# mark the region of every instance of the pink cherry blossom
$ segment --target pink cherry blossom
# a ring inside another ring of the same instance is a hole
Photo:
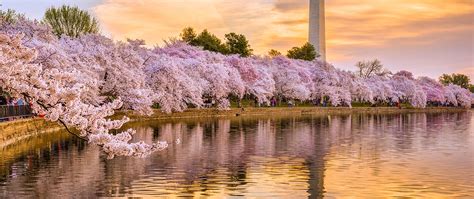
[[[56,37],[48,27],[38,22],[20,18],[15,24],[2,23],[0,31],[0,87],[15,97],[22,98],[31,102],[33,110],[37,113],[45,115],[46,119],[59,122],[73,134],[73,129],[77,130],[77,136],[99,146],[111,158],[118,155],[143,157],[154,151],[165,149],[168,142],[147,143],[141,142],[129,143],[135,131],[130,129],[116,134],[110,132],[114,129],[120,129],[125,122],[130,121],[127,117],[117,120],[108,119],[119,109],[136,111],[141,114],[152,114],[152,104],[160,105],[161,111],[168,113],[183,111],[191,107],[202,108],[209,99],[216,108],[223,110],[230,109],[230,99],[241,99],[245,96],[251,96],[261,103],[268,103],[272,97],[288,100],[328,100],[332,106],[351,106],[351,102],[407,102],[416,107],[423,108],[430,102],[469,108],[474,100],[474,95],[467,90],[455,85],[444,86],[427,77],[415,78],[411,72],[401,71],[390,77],[373,76],[366,78],[357,77],[353,73],[338,69],[326,62],[320,60],[308,61],[289,59],[280,55],[273,58],[255,56],[244,58],[233,55],[224,55],[212,52],[178,41],[167,43],[164,47],[147,48],[143,40],[129,40],[125,42],[117,42],[101,35],[84,35],[78,38]]]

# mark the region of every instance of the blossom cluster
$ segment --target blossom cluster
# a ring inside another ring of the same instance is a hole
[[[360,78],[352,72],[340,70],[326,62],[320,60],[308,61],[290,59],[283,56],[273,57],[260,57],[256,56],[245,58],[234,55],[229,56],[208,51],[180,42],[168,43],[164,48],[157,47],[149,51],[148,57],[154,57],[146,64],[147,82],[155,92],[163,98],[159,103],[164,112],[181,111],[189,105],[196,107],[202,107],[202,96],[210,97],[221,103],[225,104],[229,96],[241,98],[245,95],[249,95],[255,98],[261,103],[268,103],[271,98],[320,101],[325,100],[329,101],[332,106],[351,106],[351,102],[380,103],[387,103],[406,102],[415,107],[424,108],[430,103],[440,105],[446,105],[470,107],[472,98],[469,91],[456,85],[443,86],[435,80],[428,77],[415,78],[412,73],[405,71],[400,71],[390,76],[373,76],[366,78]]]
[[[0,81],[2,89],[19,98],[23,98],[31,102],[34,110],[39,114],[44,114],[48,120],[58,121],[67,127],[72,127],[78,131],[78,135],[99,146],[111,157],[118,155],[131,156],[145,156],[154,151],[166,148],[167,142],[148,144],[142,142],[129,143],[134,131],[129,130],[116,134],[111,133],[111,129],[118,129],[129,119],[112,120],[108,118],[118,109],[131,109],[143,114],[152,114],[152,104],[158,104],[163,112],[182,111],[190,107],[204,108],[206,99],[212,99],[220,109],[229,109],[230,103],[229,98],[241,99],[245,96],[252,96],[260,103],[269,103],[272,97],[283,99],[327,101],[333,106],[351,106],[352,102],[378,103],[383,102],[407,102],[416,107],[423,108],[429,103],[467,107],[471,106],[474,97],[469,91],[456,85],[443,86],[433,79],[426,77],[414,78],[410,72],[401,71],[389,77],[376,76],[361,78],[348,71],[343,71],[321,60],[307,61],[289,59],[283,56],[273,57],[262,57],[256,56],[244,58],[237,55],[224,55],[204,50],[179,41],[168,43],[163,47],[147,48],[142,40],[129,40],[125,42],[117,42],[98,34],[85,35],[78,38],[56,37],[48,27],[36,21],[21,19],[15,23],[2,23],[0,31]]]
[[[134,109],[143,113],[151,112],[150,106],[140,106],[143,102],[140,98],[153,98],[148,96],[153,93],[140,78],[135,79],[133,75],[138,75],[142,70],[138,68],[129,68],[117,59],[101,60],[108,57],[120,56],[120,46],[114,46],[111,52],[106,49],[98,50],[94,52],[86,48],[79,50],[80,46],[76,44],[84,41],[80,39],[57,39],[48,28],[33,21],[22,21],[15,24],[1,24],[0,35],[0,85],[3,91],[7,92],[15,98],[23,98],[31,104],[33,110],[39,115],[44,115],[46,119],[63,124],[69,132],[98,146],[111,158],[115,156],[132,156],[143,157],[157,150],[162,150],[167,147],[167,142],[147,143],[142,142],[130,143],[134,130],[130,129],[114,135],[110,130],[119,129],[130,120],[125,117],[118,120],[108,119],[113,115],[114,111],[122,107]],[[101,46],[90,43],[83,46],[100,48]],[[87,38],[86,42],[93,42]],[[124,80],[122,75],[127,75]],[[102,55],[93,53],[104,53]],[[109,98],[103,96],[114,96]]]

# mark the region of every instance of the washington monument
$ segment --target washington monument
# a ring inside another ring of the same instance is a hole
[[[313,45],[318,53],[320,54],[322,60],[326,60],[326,54],[325,31],[325,0],[310,0],[309,19],[309,43]]]

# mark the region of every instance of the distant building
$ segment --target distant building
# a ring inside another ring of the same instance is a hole
[[[310,0],[309,19],[309,43],[311,43],[316,49],[316,51],[322,56],[320,57],[322,60],[326,60],[326,54],[325,31],[325,0]]]

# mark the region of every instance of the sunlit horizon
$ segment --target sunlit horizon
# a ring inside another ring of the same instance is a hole
[[[473,58],[474,32],[474,6],[471,0],[454,0],[449,3],[439,0],[390,0],[376,1],[362,0],[357,2],[345,0],[326,1],[327,60],[335,66],[345,70],[355,70],[354,64],[359,60],[379,59],[391,71],[410,70],[417,76],[428,76],[437,79],[442,73],[464,73],[474,80],[474,62]],[[308,0],[258,0],[254,1],[202,0],[183,1],[155,0],[128,1],[122,0],[88,0],[79,2],[70,0],[33,2],[28,0],[7,0],[2,2],[2,9],[13,9],[31,18],[41,19],[46,8],[65,4],[78,6],[91,12],[99,21],[103,34],[117,40],[123,40],[127,38],[136,38],[145,39],[149,47],[158,44],[171,37],[178,37],[181,30],[186,26],[194,27],[198,32],[207,29],[221,38],[228,32],[233,32],[245,34],[256,54],[265,54],[271,49],[276,49],[284,53],[293,46],[300,46],[307,41],[308,27]]]

